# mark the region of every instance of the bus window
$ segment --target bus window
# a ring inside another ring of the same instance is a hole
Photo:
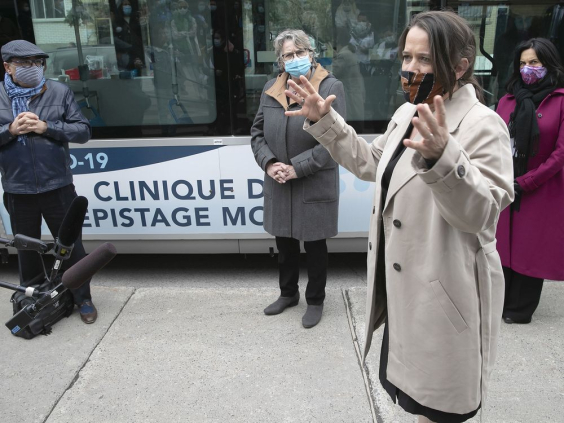
[[[46,77],[68,84],[75,94],[77,100],[95,127],[117,127],[133,129],[170,126],[209,124],[217,119],[216,94],[212,48],[211,12],[208,6],[199,9],[197,2],[162,0],[96,0],[92,1],[48,0],[31,0],[36,44],[50,55],[47,66]]]
[[[543,2],[539,4],[528,1],[518,0],[505,5],[482,5],[478,6],[470,5],[466,2],[448,2],[447,6],[452,7],[461,17],[465,18],[475,30],[478,49],[475,67],[475,74],[480,78],[485,91],[485,99],[488,106],[494,108],[501,97],[506,94],[505,87],[513,71],[513,62],[514,50],[518,44],[531,38],[540,37],[549,39],[557,46],[562,59],[564,51],[564,26],[562,21],[564,17],[564,6],[554,1]]]
[[[398,37],[412,15],[431,8],[435,2],[429,1],[418,2],[416,7],[410,6],[411,2],[392,0],[375,2],[359,0],[329,0],[290,2],[274,0],[243,0],[243,27],[246,99],[246,113],[251,123],[259,105],[261,92],[266,82],[276,77],[279,71],[272,42],[280,32],[289,28],[303,29],[310,37],[315,50],[316,61],[342,81],[345,89],[347,109],[347,120],[360,132],[379,132],[383,130],[395,109],[404,99],[398,92],[400,64],[397,49]]]

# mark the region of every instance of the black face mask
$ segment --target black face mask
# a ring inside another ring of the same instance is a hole
[[[416,73],[408,71],[401,71],[400,73],[403,92],[405,100],[413,104],[418,104],[422,103],[431,104],[435,95],[444,95],[444,89],[442,85],[436,81],[435,75],[431,73]]]

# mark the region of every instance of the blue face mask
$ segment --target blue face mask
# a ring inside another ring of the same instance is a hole
[[[132,11],[132,6],[126,5],[124,5],[123,8],[123,12],[125,16],[130,16]]]
[[[302,75],[306,75],[311,68],[311,64],[309,56],[299,59],[294,60],[290,62],[284,62],[285,70],[287,72],[293,77],[298,78]]]

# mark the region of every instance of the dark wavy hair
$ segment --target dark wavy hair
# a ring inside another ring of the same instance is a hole
[[[547,69],[547,77],[551,78],[552,83],[558,88],[564,87],[564,67],[562,64],[560,56],[555,46],[550,40],[543,38],[533,38],[523,42],[516,47],[513,63],[513,73],[506,86],[507,92],[514,94],[515,83],[521,79],[520,68],[520,60],[522,52],[529,49],[533,49],[542,65]]]
[[[407,34],[412,27],[419,27],[428,34],[432,65],[435,76],[451,97],[457,84],[461,86],[469,83],[473,85],[479,100],[484,104],[483,89],[473,74],[476,55],[476,45],[474,33],[465,20],[452,11],[448,10],[441,11],[429,11],[420,13],[414,16],[409,24],[404,30],[399,39],[399,54],[404,51]],[[468,60],[469,66],[464,75],[457,82],[455,68],[464,57]]]

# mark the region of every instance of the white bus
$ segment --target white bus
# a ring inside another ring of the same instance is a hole
[[[399,88],[397,38],[412,15],[421,11],[450,7],[466,18],[475,30],[480,49],[476,71],[483,79],[488,105],[493,107],[504,92],[514,46],[520,41],[537,35],[552,39],[562,52],[564,42],[563,7],[558,0],[467,1],[355,0],[15,0],[12,8],[1,11],[2,21],[10,20],[17,26],[21,37],[35,43],[50,55],[45,76],[69,85],[93,127],[93,139],[85,145],[71,145],[72,165],[77,192],[90,200],[83,231],[85,245],[111,240],[122,253],[242,253],[269,252],[275,242],[262,228],[262,172],[255,162],[250,147],[250,130],[264,84],[279,73],[271,41],[285,28],[301,28],[311,35],[318,61],[345,84],[348,122],[370,142],[384,130],[393,111],[404,101]],[[373,187],[340,168],[339,235],[328,242],[330,251],[365,252]],[[0,205],[0,236],[12,237],[7,211]]]

